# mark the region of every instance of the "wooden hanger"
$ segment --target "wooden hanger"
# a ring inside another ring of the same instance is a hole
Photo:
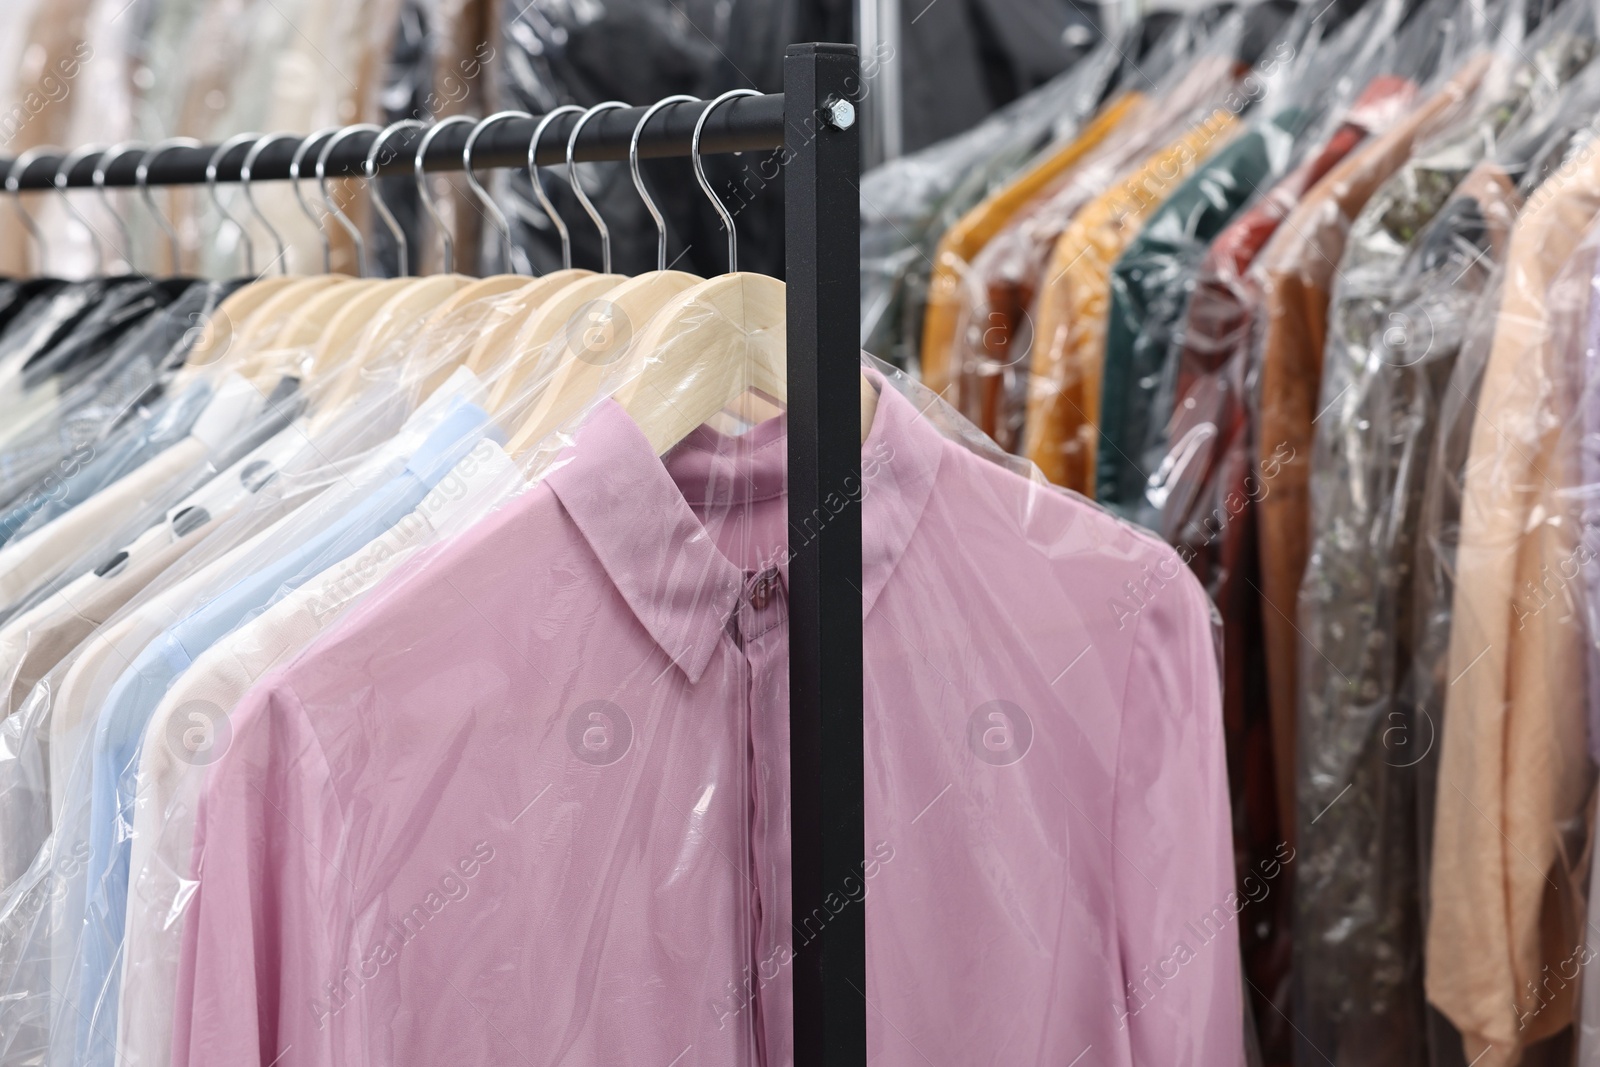
[[[387,349],[391,343],[419,324],[445,300],[469,284],[472,279],[453,273],[399,281],[398,285],[376,309],[362,318],[358,329],[345,344],[331,338],[318,345],[314,358],[318,376],[335,383],[343,373],[359,374]]]
[[[530,315],[501,359],[485,373],[493,382],[488,402],[491,411],[502,412],[525,393],[530,386],[548,377],[552,369],[549,360],[560,355],[547,352],[552,343],[584,305],[601,299],[627,280],[622,275],[594,274],[564,286],[549,297]]]
[[[546,113],[537,125],[530,140],[527,156],[527,165],[532,189],[542,208],[557,230],[562,246],[562,269],[542,276],[522,292],[516,304],[503,311],[504,317],[472,347],[462,365],[480,377],[489,373],[494,366],[502,364],[516,349],[516,341],[529,320],[542,304],[567,286],[581,279],[592,276],[593,272],[572,267],[570,231],[544,189],[537,159],[538,149],[545,131],[553,120],[565,114],[583,112],[583,108],[573,105],[562,105]],[[435,378],[440,382],[449,374],[446,370]],[[468,166],[469,179],[477,186]]]
[[[660,311],[633,344],[642,366],[638,374],[618,391],[617,399],[636,421],[658,455],[664,453],[752,388],[786,405],[785,287],[781,281],[759,274],[735,273],[704,281],[681,293]]]
[[[567,322],[565,327],[578,343],[567,345],[557,353],[559,360],[528,416],[522,420],[507,447],[511,455],[521,454],[583,409],[603,386],[640,324],[647,324],[670,300],[701,281],[696,275],[666,269],[667,236],[664,218],[646,188],[639,165],[639,140],[646,125],[657,112],[674,104],[699,102],[697,97],[682,94],[665,98],[648,107],[631,133],[629,152],[630,178],[658,229],[657,269],[613,287],[591,314],[591,324]],[[604,249],[609,260],[609,236],[603,220],[576,179],[575,148],[579,133],[592,114],[618,106],[609,102],[589,111],[575,123],[568,140],[569,180],[581,202],[600,230]]]
[[[612,287],[598,302],[605,306],[595,309],[597,320],[590,323],[574,322],[570,314],[562,321],[572,341],[557,353],[560,360],[528,415],[517,428],[506,448],[511,455],[520,455],[573,417],[599,392],[623,351],[633,340],[634,323],[647,323],[684,291],[703,283],[697,276],[683,272],[663,271],[650,273]],[[511,399],[511,387],[503,381],[508,396],[491,398],[492,409],[500,410],[493,401]],[[583,311],[582,301],[572,311]]]
[[[675,296],[651,320],[631,348],[638,371],[617,393],[617,399],[637,423],[657,453],[662,455],[752,387],[780,403],[786,403],[785,289],[783,283],[767,276],[737,272],[737,238],[733,218],[708,184],[699,152],[700,139],[706,120],[720,104],[740,96],[759,95],[753,90],[735,89],[718,96],[700,113],[691,141],[691,157],[696,179],[721,216],[728,238],[730,273],[697,284]]]
[[[216,167],[234,143],[249,136],[251,144],[240,166],[240,188],[251,214],[273,239],[278,251],[274,261],[283,273],[270,277],[259,277],[224,299],[186,362],[186,369],[210,366],[223,353],[230,362],[242,361],[247,352],[261,346],[282,322],[283,316],[317,291],[347,280],[341,275],[294,276],[286,273],[287,249],[279,232],[254,200],[251,176],[258,155],[273,143],[296,139],[292,134],[280,133],[263,136],[243,135],[223,143],[208,163],[206,176],[218,211],[232,220],[215,192]],[[234,220],[239,227],[250,273],[254,274],[254,251],[248,228]]]
[[[482,376],[510,351],[518,335],[528,320],[548,298],[576,280],[592,276],[594,272],[584,269],[562,269],[532,280],[512,297],[503,311],[504,316],[481,335],[461,364],[474,373]],[[442,381],[454,367],[446,368],[438,380]]]
[[[705,175],[699,152],[700,135],[710,114],[724,101],[756,92],[737,89],[718,96],[700,113],[691,142],[691,158],[698,183],[721,217],[728,235],[730,273],[695,285],[676,296],[652,319],[631,350],[639,372],[617,392],[618,399],[660,456],[752,389],[786,406],[786,291],[782,282],[764,275],[736,272],[737,240],[732,215],[715,195]],[[866,395],[862,395],[863,437],[869,426]],[[862,375],[865,390],[873,391]]]

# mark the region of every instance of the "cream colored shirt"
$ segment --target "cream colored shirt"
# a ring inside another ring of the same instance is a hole
[[[184,907],[196,884],[191,853],[195,806],[207,767],[227,749],[227,715],[256,681],[277,664],[307,645],[349,606],[424,547],[462,531],[522,485],[514,462],[493,442],[485,439],[447,475],[413,512],[377,540],[309,582],[206,651],[166,694],[145,732],[139,763],[117,1040],[118,1067],[163,1067],[170,1062],[172,1021]]]
[[[89,565],[143,531],[160,513],[173,493],[180,492],[185,481],[204,471],[205,465],[261,410],[264,399],[251,383],[236,375],[227,375],[188,436],[38,530],[0,549],[0,607],[12,607],[74,566]]]

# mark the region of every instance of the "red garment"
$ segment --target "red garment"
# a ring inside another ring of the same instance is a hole
[[[1210,592],[1223,618],[1224,719],[1235,827],[1235,849],[1240,881],[1293,834],[1294,811],[1279,811],[1272,732],[1267,699],[1254,505],[1271,486],[1272,465],[1257,473],[1253,428],[1251,347],[1262,292],[1247,270],[1302,196],[1376,129],[1390,125],[1413,101],[1418,88],[1407,79],[1385,74],[1373,79],[1320,151],[1282,179],[1213,241],[1201,268],[1182,328],[1175,410],[1169,424],[1163,533]],[[1245,910],[1240,927],[1246,974],[1259,991],[1287,1013],[1287,981],[1290,952],[1290,899],[1286,886]],[[1285,1016],[1258,1002],[1256,1015],[1269,1044]],[[1294,767],[1282,768],[1292,783]]]

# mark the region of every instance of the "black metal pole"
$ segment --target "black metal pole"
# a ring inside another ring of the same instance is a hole
[[[784,101],[781,94],[734,99],[716,110],[706,124],[700,148],[706,154],[775,149],[783,144]],[[645,110],[644,106],[601,112],[580,133],[574,156],[579,162],[627,160],[631,134]],[[687,157],[695,123],[707,103],[673,105],[654,116],[639,140],[641,158]],[[489,127],[474,145],[473,168],[523,167],[537,120],[510,119]],[[147,177],[150,185],[203,184],[206,166],[216,145],[197,148],[173,147],[153,160]],[[461,171],[462,150],[473,127],[463,123],[442,130],[431,143],[423,166],[430,171]],[[412,174],[415,148],[425,130],[407,128],[388,139],[380,151],[379,174]],[[325,172],[335,176],[364,175],[365,159],[374,135],[353,135],[333,148]],[[278,141],[262,150],[252,169],[252,181],[287,180],[292,157],[301,140]],[[548,166],[565,163],[567,138],[579,114],[561,115],[548,126],[541,142],[537,161]],[[21,190],[51,189],[63,154],[40,154],[17,175]],[[116,157],[106,169],[106,186],[133,187],[141,153],[131,150]],[[243,144],[218,162],[218,181],[236,182],[248,147]],[[84,157],[67,176],[69,188],[90,187],[99,154]],[[316,145],[302,161],[302,179],[313,176]],[[0,177],[10,171],[11,159],[0,157]]]
[[[857,50],[851,45],[805,44],[788,48],[784,69],[785,109],[784,182],[786,218],[790,635],[791,809],[796,1067],[864,1067],[866,1062],[865,925],[862,903],[851,903],[851,887],[862,885],[864,854],[862,555],[858,318],[859,290],[858,128],[849,102],[859,89]]]

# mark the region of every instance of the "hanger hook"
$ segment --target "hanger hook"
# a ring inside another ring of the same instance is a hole
[[[602,273],[611,274],[611,242],[607,225],[582,188],[579,180],[575,158],[575,150],[577,139],[584,125],[594,116],[606,110],[626,109],[629,105],[619,101],[613,100],[600,103],[589,109],[574,123],[568,139],[566,157],[569,181],[577,198],[598,229],[602,246]]]
[[[523,251],[513,244],[507,219],[502,211],[479,181],[474,172],[471,156],[478,137],[494,123],[511,118],[532,119],[530,114],[517,110],[506,110],[490,115],[478,123],[470,133],[463,149],[463,160],[466,177],[474,193],[487,210],[493,223],[499,231],[506,248],[507,261],[514,271],[526,275],[532,275],[531,264]],[[520,258],[523,265],[519,270],[515,262]]]
[[[5,190],[12,195],[14,209],[36,244],[38,255],[37,269],[41,271],[47,266],[48,247],[42,232],[33,218],[22,205],[20,194],[20,181],[22,175],[33,161],[41,156],[62,150],[53,146],[39,146],[25,151],[13,161],[5,176]]]
[[[448,127],[463,124],[476,124],[477,120],[467,116],[457,115],[440,120],[428,129],[419,142],[413,159],[414,180],[421,200],[437,229],[443,245],[443,273],[454,273],[454,241],[447,225],[428,191],[424,164],[427,150],[436,135]]]
[[[296,136],[288,133],[272,133],[258,139],[247,153],[241,165],[240,180],[245,199],[253,215],[268,232],[278,250],[276,259],[281,274],[287,275],[287,250],[281,235],[261,211],[254,200],[251,183],[252,172],[257,158],[264,149],[273,143],[296,140]]]
[[[148,185],[149,170],[151,163],[170,150],[178,148],[188,148],[193,149],[203,147],[197,139],[185,137],[177,137],[159,141],[148,149],[141,158],[135,176],[136,183],[148,209],[168,238],[173,274],[181,273],[181,253],[179,237],[175,228],[157,206]]]
[[[563,114],[581,113],[584,109],[576,105],[561,105],[544,115],[536,127],[529,145],[527,160],[532,188],[541,206],[556,227],[561,240],[563,269],[571,269],[571,247],[570,236],[567,226],[544,191],[536,162],[537,151],[545,130],[552,121]]]
[[[220,162],[233,150],[244,145],[251,144],[260,137],[260,133],[242,133],[229,138],[220,144],[208,160],[205,173],[209,196],[220,217],[235,228],[239,233],[246,260],[246,274],[255,276],[253,242],[246,226],[231,215],[223,203],[217,188],[217,175]]]
[[[728,235],[729,273],[737,273],[737,240],[733,217],[726,207],[713,191],[704,171],[703,160],[699,150],[703,128],[712,112],[723,102],[742,96],[760,96],[759,92],[752,89],[735,89],[724,93],[712,100],[700,115],[694,128],[691,144],[691,159],[697,181],[720,215]]]
[[[301,176],[301,164],[306,154],[315,143],[338,133],[340,127],[327,127],[311,134],[304,138],[296,149],[291,161],[289,172],[292,190],[303,212],[315,225],[323,247],[323,269],[325,273],[331,273],[331,246],[322,224],[322,220],[314,211],[306,200],[300,186]]]
[[[54,176],[53,183],[62,200],[64,208],[86,229],[95,254],[97,274],[105,275],[104,246],[97,230],[87,217],[73,203],[67,192],[69,177],[74,168],[85,159],[103,152],[104,146],[93,145],[81,147],[63,157],[58,166]]]
[[[365,174],[371,185],[374,204],[396,243],[398,254],[398,277],[409,277],[408,242],[405,232],[383,198],[378,180],[378,154],[382,145],[394,133],[407,128],[424,129],[428,123],[417,119],[404,119],[396,122],[381,130],[370,146],[365,160]]]
[[[329,193],[326,175],[326,163],[333,148],[345,139],[358,133],[382,134],[382,127],[372,124],[358,124],[343,128],[325,143],[318,155],[315,170],[319,190],[325,202],[335,217],[351,238],[357,253],[357,277],[367,277],[367,266],[365,244],[358,226],[348,218]]]
[[[630,139],[629,150],[629,166],[634,185],[655,223],[658,233],[657,271],[666,271],[667,232],[664,218],[646,189],[639,164],[639,146],[641,135],[648,121],[661,109],[675,103],[699,102],[699,98],[684,93],[662,99],[648,107],[635,127]]]
[[[108,166],[121,156],[133,152],[143,153],[147,146],[137,142],[125,142],[111,146],[99,157],[92,175],[92,180],[104,206],[116,222],[124,242],[121,252],[130,270],[135,270],[132,257],[133,243],[131,232],[126,220],[115,209],[106,190],[106,178]]]

